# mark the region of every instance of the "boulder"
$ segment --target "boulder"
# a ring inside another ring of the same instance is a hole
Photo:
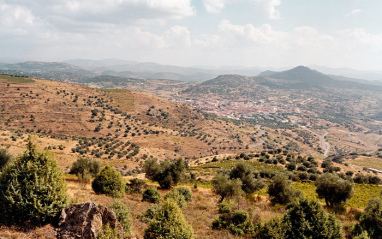
[[[118,221],[115,212],[101,205],[97,205],[92,202],[86,202],[88,203],[73,204],[66,208],[62,210],[59,220],[57,235],[57,239],[72,239],[76,238],[89,239],[96,239],[99,233],[102,229],[103,225],[109,224],[111,228],[116,228],[120,236],[123,237],[123,229],[121,225]]]

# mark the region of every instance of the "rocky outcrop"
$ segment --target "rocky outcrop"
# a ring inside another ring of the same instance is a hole
[[[77,204],[73,204],[62,211],[60,216],[57,233],[57,239],[72,239],[76,238],[89,239],[95,239],[98,235],[103,225],[109,224],[111,228],[117,228],[118,233],[123,237],[123,229],[121,225],[118,221],[115,212],[101,205],[97,205],[92,202]]]

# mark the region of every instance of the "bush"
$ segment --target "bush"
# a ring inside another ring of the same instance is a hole
[[[122,239],[122,238],[119,234],[117,228],[113,228],[108,224],[107,224],[102,227],[102,230],[100,230],[98,236],[97,234],[97,239]]]
[[[52,155],[49,151],[38,151],[30,138],[28,144],[27,150],[12,164],[4,169],[0,178],[0,210],[1,214],[0,221],[12,224],[22,224],[23,222],[30,221],[34,224],[39,225],[49,223],[67,206],[68,200],[68,196],[66,193],[66,184],[62,177],[62,173]]]
[[[270,201],[274,204],[279,203],[277,204],[282,204],[284,205],[289,203],[296,198],[301,195],[301,191],[295,191],[292,186],[290,180],[288,180],[287,176],[283,174],[277,174],[273,179],[273,181],[269,184],[268,188],[268,192],[270,199]]]
[[[181,211],[175,202],[171,200],[166,200],[162,206],[155,214],[144,234],[144,239],[157,238],[176,238],[189,239],[193,238],[193,231],[192,226],[188,225]]]
[[[225,202],[219,203],[218,208],[219,213],[222,214],[227,213],[231,213],[232,207],[232,206],[231,202],[227,201]]]
[[[69,173],[72,174],[76,174],[77,176],[81,175],[83,176],[87,172],[92,176],[90,177],[94,177],[99,173],[100,169],[101,163],[95,159],[93,159],[93,160],[87,157],[79,157],[72,165]]]
[[[260,223],[258,227],[257,231],[254,237],[256,239],[276,239],[285,238],[285,227],[282,221],[282,217],[276,217],[271,219],[271,220],[264,224]]]
[[[326,173],[318,178],[315,183],[316,187],[316,191],[319,198],[324,198],[327,206],[333,207],[333,206],[342,204],[346,202],[346,200],[351,198],[354,193],[353,189],[354,185],[350,182],[346,180],[340,178],[339,175]]]
[[[359,224],[363,230],[367,231],[369,237],[378,239],[381,238],[382,232],[382,200],[381,198],[377,198],[369,201],[368,205],[365,209],[365,213],[361,215],[360,222]]]
[[[181,208],[185,208],[187,205],[187,203],[184,196],[179,191],[175,190],[171,190],[171,191],[167,193],[164,197],[165,200],[170,199],[171,199],[177,203],[177,205]]]
[[[254,227],[253,223],[249,216],[248,212],[241,210],[237,210],[237,211],[226,213],[224,213],[212,222],[212,229],[217,230],[225,229],[229,229],[229,230],[232,234],[237,235],[251,234],[253,233],[255,228]]]
[[[180,187],[180,188],[173,189],[177,191],[184,196],[184,197],[187,202],[191,202],[192,200],[192,194],[190,190],[188,188],[184,187]]]
[[[296,169],[296,164],[294,163],[290,163],[286,164],[286,166],[287,170],[292,171]]]
[[[144,180],[137,178],[133,178],[129,180],[131,182],[126,184],[128,193],[142,193],[143,189],[144,188],[146,184]]]
[[[111,209],[115,212],[118,220],[121,224],[123,228],[125,233],[129,235],[131,234],[131,227],[132,221],[130,211],[128,207],[123,203],[119,200],[114,200],[114,201],[113,205]]]
[[[95,178],[92,183],[92,187],[95,193],[100,194],[105,194],[114,197],[121,197],[124,195],[125,191],[125,187],[126,183],[119,172],[107,165]]]
[[[144,190],[142,196],[143,196],[142,201],[146,201],[152,203],[159,203],[161,200],[161,196],[156,187],[152,186],[151,186]]]
[[[159,164],[157,163],[157,159],[149,159],[144,163],[143,168],[146,174],[146,178],[151,179],[149,180],[157,181],[162,188],[167,189],[177,185],[185,176],[186,170],[188,167],[187,163],[180,158],[175,160],[169,161],[167,160],[163,161]]]
[[[160,207],[161,206],[155,205],[149,207],[148,208],[144,214],[140,216],[141,220],[146,223],[151,222],[151,221],[154,217],[157,212],[159,211]]]
[[[285,226],[285,238],[303,238],[320,239],[324,238],[337,239],[342,239],[343,235],[341,225],[339,221],[335,216],[328,213],[324,210],[322,206],[318,202],[314,200],[310,200],[305,198],[296,201],[288,206],[288,211],[284,216],[282,221]]]
[[[14,157],[10,154],[8,152],[6,149],[0,149],[0,173],[6,165],[14,161]]]
[[[302,165],[299,165],[297,169],[299,171],[307,171],[307,170],[306,166]]]

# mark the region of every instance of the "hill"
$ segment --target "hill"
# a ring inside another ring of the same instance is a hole
[[[251,126],[238,126],[232,123],[212,118],[196,109],[183,104],[171,102],[165,99],[144,93],[128,90],[100,90],[77,85],[54,81],[33,79],[21,77],[12,77],[2,75],[0,79],[0,126],[2,130],[10,131],[15,142],[8,145],[21,145],[24,139],[24,134],[34,133],[49,138],[55,138],[67,140],[64,152],[73,157],[78,154],[93,155],[106,160],[115,160],[120,164],[128,164],[137,165],[140,159],[152,156],[160,159],[182,157],[189,159],[213,155],[220,153],[233,153],[243,149],[253,141],[251,137],[255,134]],[[138,154],[132,155],[135,146],[139,146]],[[124,152],[119,155],[117,150]],[[67,167],[71,162],[66,162]]]
[[[289,70],[280,72],[266,72],[255,77],[250,77],[238,75],[221,75],[211,80],[191,86],[179,93],[179,99],[193,99],[189,103],[208,112],[223,116],[254,122],[258,124],[276,129],[290,129],[295,128],[299,125],[306,125],[321,132],[320,134],[328,134],[334,146],[330,148],[333,153],[356,152],[367,150],[373,151],[381,146],[378,135],[382,133],[378,122],[374,120],[381,114],[380,102],[382,102],[381,85],[366,82],[362,83],[343,77],[333,77],[305,67],[301,66]],[[353,136],[350,141],[349,135]]]

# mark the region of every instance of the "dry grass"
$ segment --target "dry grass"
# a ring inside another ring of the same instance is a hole
[[[382,159],[374,157],[372,157],[358,156],[358,157],[354,159],[350,159],[346,160],[346,163],[356,165],[363,167],[371,168],[379,170],[382,170]]]

